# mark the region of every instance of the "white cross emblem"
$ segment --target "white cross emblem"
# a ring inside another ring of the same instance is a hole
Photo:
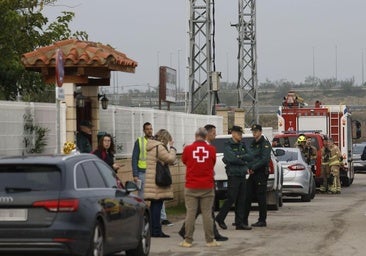
[[[197,160],[197,162],[201,163],[204,162],[205,162],[205,160],[209,158],[209,151],[205,150],[205,148],[203,147],[197,147],[195,151],[193,151],[193,158]]]

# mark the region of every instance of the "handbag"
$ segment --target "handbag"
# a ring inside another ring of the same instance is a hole
[[[158,145],[156,148],[156,159],[157,157],[156,167],[155,182],[157,186],[164,187],[170,186],[172,183],[172,179],[170,171],[168,164],[165,164],[158,160]]]

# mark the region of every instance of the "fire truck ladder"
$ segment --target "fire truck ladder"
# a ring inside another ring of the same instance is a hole
[[[337,110],[337,112],[331,112],[330,115],[330,134],[329,134],[331,138],[333,138],[334,143],[338,146],[339,142],[339,136],[340,118],[340,114]]]

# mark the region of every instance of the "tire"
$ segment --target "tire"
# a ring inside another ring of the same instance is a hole
[[[143,220],[139,243],[136,249],[126,250],[126,256],[145,256],[149,255],[151,243],[151,228],[150,217],[146,212]]]
[[[316,185],[314,177],[312,180],[313,181],[312,184],[313,182],[312,186],[311,199],[314,199],[316,194]]]
[[[88,253],[85,255],[90,256],[103,256],[104,254],[104,239],[103,228],[100,222],[98,220],[94,228],[93,234],[91,238],[89,249]]]
[[[312,191],[311,180],[309,183],[309,189],[307,194],[303,195],[301,195],[301,201],[304,202],[310,202],[312,198],[311,199],[312,195]]]
[[[282,207],[283,205],[283,198],[284,197],[280,196],[279,206]]]
[[[351,184],[350,179],[347,177],[341,177],[341,185],[344,187],[349,187]]]

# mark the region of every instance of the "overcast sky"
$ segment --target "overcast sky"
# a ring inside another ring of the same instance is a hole
[[[366,0],[257,0],[257,36],[258,76],[259,82],[284,79],[296,82],[303,82],[306,77],[314,75],[322,79],[329,78],[348,79],[353,77],[359,85],[362,81],[362,55],[366,61]],[[170,66],[180,70],[181,86],[186,85],[188,80],[187,71],[189,4],[187,0],[58,0],[57,6],[45,10],[46,16],[53,17],[62,10],[74,11],[75,17],[70,27],[74,30],[85,30],[89,35],[89,40],[109,44],[139,63],[135,74],[121,73],[113,77],[111,83],[122,85],[128,91],[128,85],[147,85],[156,86],[158,82],[158,66]],[[238,23],[238,0],[215,0],[216,18],[216,70],[222,72],[222,81],[237,82],[237,30],[229,25]],[[178,55],[180,60],[178,65]]]

